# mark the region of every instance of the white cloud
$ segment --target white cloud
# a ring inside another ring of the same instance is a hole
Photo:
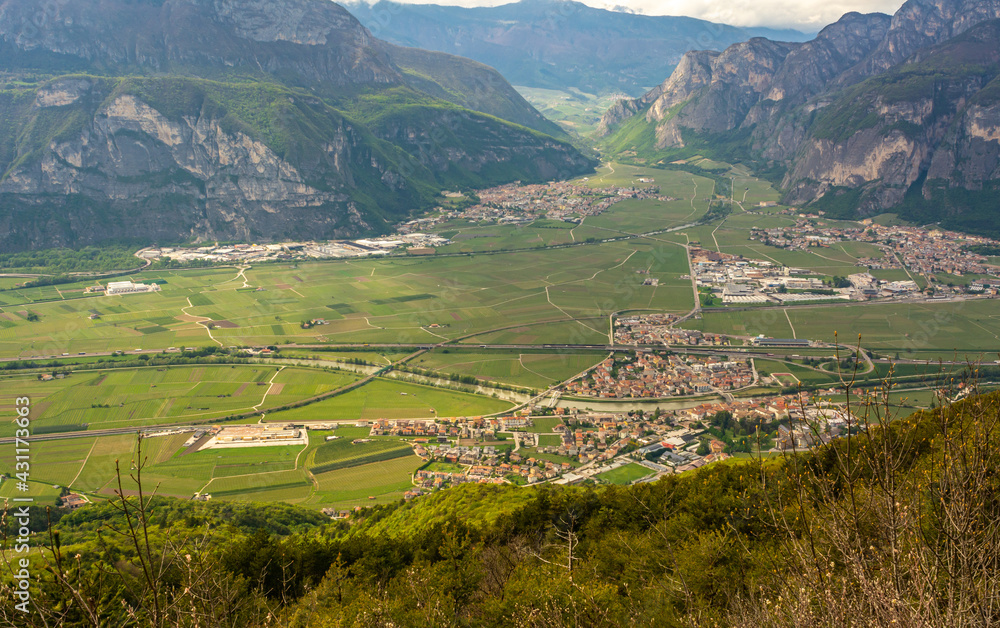
[[[863,13],[880,12],[892,14],[903,4],[902,0],[850,0],[833,3],[825,0],[623,0],[629,5],[651,15],[684,15],[737,26],[764,26],[787,27],[816,30],[836,21],[845,13],[855,11]]]
[[[665,15],[688,16],[736,26],[757,26],[786,27],[815,31],[839,19],[844,13],[855,11],[864,13],[879,12],[891,14],[902,5],[903,0],[846,0],[834,3],[827,0],[582,0],[585,4],[605,8],[624,6],[648,15]],[[508,3],[514,0],[395,0],[403,2],[443,4],[463,6],[494,6]]]

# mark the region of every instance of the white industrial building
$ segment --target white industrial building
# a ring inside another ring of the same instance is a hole
[[[109,282],[105,291],[108,296],[140,293],[155,292],[160,290],[160,286],[156,284],[133,283],[132,281],[120,281],[118,282]]]

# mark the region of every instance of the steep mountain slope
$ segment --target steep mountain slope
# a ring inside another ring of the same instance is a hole
[[[859,189],[858,207],[864,214],[899,205],[911,189],[914,201],[961,191],[981,191],[1000,178],[1000,80],[1000,21],[994,20],[980,24],[958,37],[919,52],[907,62],[838,93],[834,101],[816,113],[810,122],[798,121],[809,133],[797,150],[783,183],[792,202],[809,202],[838,187]],[[956,218],[944,198],[937,198],[941,211],[924,219]],[[965,217],[978,222],[973,212]]]
[[[0,234],[0,247],[9,249],[93,243],[115,239],[156,240],[336,237],[386,229],[391,222],[428,203],[436,189],[519,179],[530,180],[584,172],[591,164],[572,147],[528,127],[558,133],[557,129],[529,106],[495,71],[475,62],[434,53],[402,49],[377,40],[344,9],[326,0],[233,1],[225,0],[81,0],[70,3],[0,1]]]
[[[598,94],[619,91],[637,95],[663,79],[688,49],[720,49],[758,35],[800,42],[808,36],[797,31],[760,28],[738,28],[686,17],[648,16],[596,9],[572,0],[524,0],[503,6],[470,8],[421,4],[402,4],[383,0],[373,4],[359,0],[345,5],[376,35],[395,43],[467,56],[496,68],[513,84],[564,90],[571,87]]]
[[[923,221],[944,221],[952,227],[995,232],[988,195],[1000,177],[1000,113],[996,97],[1000,39],[1000,3],[956,0],[911,0],[894,16],[848,14],[805,44],[783,44],[758,39],[730,47],[722,53],[690,52],[667,81],[641,98],[622,102],[605,114],[601,124],[606,150],[658,160],[696,151],[755,163],[760,169],[777,175],[790,203],[809,204],[843,215],[874,214],[891,208]]]

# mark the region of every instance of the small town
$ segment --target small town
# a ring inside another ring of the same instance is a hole
[[[961,277],[967,275],[988,275],[996,277],[1000,272],[998,266],[990,263],[989,258],[970,249],[980,247],[999,247],[1000,243],[985,237],[944,230],[902,226],[886,227],[867,219],[861,221],[862,228],[843,228],[826,226],[823,222],[800,220],[794,226],[768,229],[756,229],[751,231],[750,239],[772,246],[794,250],[808,250],[812,248],[829,248],[833,243],[855,241],[875,244],[884,251],[883,257],[859,258],[858,265],[874,269],[905,269],[910,273],[921,275],[929,279],[941,273]],[[994,289],[998,282],[986,281]]]
[[[645,314],[616,318],[614,323],[615,327],[614,337],[616,344],[653,345],[724,346],[730,344],[730,339],[723,335],[671,327],[680,317],[675,314]]]
[[[607,358],[580,380],[568,384],[564,387],[569,394],[603,398],[658,398],[686,396],[739,389],[752,385],[757,378],[750,360],[711,356],[700,356],[659,352],[649,352],[639,351],[634,356],[622,354]]]
[[[831,302],[903,297],[920,291],[919,285],[913,280],[887,281],[877,279],[868,272],[852,274],[835,284],[806,269],[786,267],[770,261],[753,259],[691,247],[690,254],[698,288],[706,305],[717,303],[725,305],[753,305]]]
[[[842,407],[833,404],[819,405],[805,393],[762,398],[707,402],[685,410],[617,413],[575,412],[556,407],[554,415],[535,414],[543,408],[534,407],[517,416],[494,418],[460,418],[450,422],[377,420],[371,425],[372,435],[428,434],[412,440],[414,453],[428,462],[413,475],[414,488],[406,493],[408,500],[430,491],[464,483],[573,484],[589,480],[602,481],[602,475],[631,464],[641,468],[635,482],[649,482],[669,474],[686,472],[760,447],[761,451],[777,452],[814,447],[843,435],[849,419]],[[547,433],[538,430],[543,421],[556,422]],[[555,444],[539,444],[544,439]]]
[[[463,210],[451,213],[449,217],[484,223],[511,224],[530,222],[543,216],[549,219],[577,223],[585,217],[600,214],[619,202],[630,199],[648,199],[664,201],[676,200],[671,197],[661,195],[659,187],[612,187],[592,189],[566,182],[551,182],[544,184],[522,185],[518,183],[494,187],[477,192],[479,202]]]

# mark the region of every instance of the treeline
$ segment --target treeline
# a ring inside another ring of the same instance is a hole
[[[725,201],[712,201],[709,206],[708,210],[700,221],[703,224],[711,223],[717,220],[721,220],[729,216],[732,212],[732,204]]]
[[[122,245],[111,245],[98,247],[87,247],[80,249],[50,249],[9,253],[0,253],[0,269],[4,272],[46,273],[59,275],[74,272],[100,272],[129,269],[139,267],[144,263],[134,256],[135,248]]]
[[[992,244],[979,244],[965,247],[965,250],[977,254],[987,256],[1000,256],[1000,245]]]
[[[754,451],[770,449],[773,445],[773,438],[781,422],[780,420],[764,421],[757,419],[744,418],[736,419],[730,411],[722,410],[713,415],[708,421],[707,431],[710,435],[726,444],[725,453],[750,453]]]
[[[85,626],[97,617],[101,626],[284,626],[295,628],[338,626],[609,627],[925,626],[930,628],[994,626],[1000,617],[1000,474],[1000,395],[994,394],[891,422],[876,405],[857,409],[857,434],[808,453],[736,464],[713,464],[699,470],[629,487],[602,486],[525,488],[466,485],[413,501],[359,510],[348,524],[314,520],[320,516],[287,506],[273,513],[266,507],[246,506],[244,525],[206,505],[156,500],[146,509],[134,496],[74,512],[58,521],[52,572],[36,567],[34,602],[40,612],[16,625]],[[8,589],[0,598],[0,614],[12,619],[14,599]],[[126,512],[138,533],[114,535],[129,529]],[[712,422],[727,426],[726,416],[715,416]],[[269,520],[281,516],[281,530]]]

